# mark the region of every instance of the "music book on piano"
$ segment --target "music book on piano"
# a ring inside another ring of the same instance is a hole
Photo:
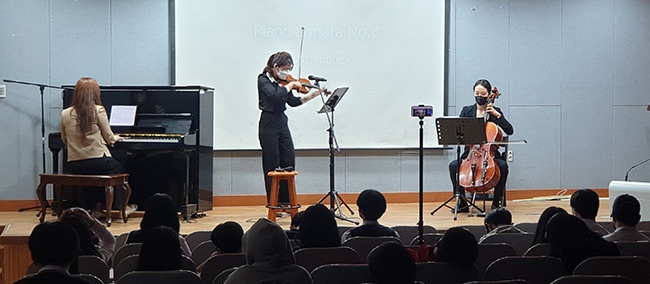
[[[134,126],[136,117],[137,105],[112,105],[111,108],[109,123],[110,126]]]

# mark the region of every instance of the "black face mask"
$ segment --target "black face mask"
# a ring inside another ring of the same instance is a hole
[[[485,97],[479,96],[475,96],[475,100],[477,104],[482,106],[486,104],[487,104],[487,98]]]

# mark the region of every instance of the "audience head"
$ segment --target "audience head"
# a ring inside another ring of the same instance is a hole
[[[243,229],[241,225],[235,222],[231,221],[227,221],[216,226],[213,230],[211,234],[211,240],[212,242],[220,253],[237,253],[241,252]]]
[[[573,211],[573,215],[575,215],[583,219],[595,220],[599,207],[599,199],[598,195],[595,191],[586,188],[578,190],[572,194],[570,201],[570,205]]]
[[[490,210],[487,214],[484,220],[484,223],[487,231],[489,232],[500,226],[507,225],[512,225],[512,216],[510,212],[504,207],[501,207]]]
[[[315,204],[308,207],[304,212],[299,230],[299,240],[301,245],[306,248],[311,247],[331,247],[340,246],[340,241],[337,224],[331,211],[322,204]]]
[[[635,197],[628,194],[624,194],[617,197],[616,198],[613,203],[611,216],[614,222],[622,226],[622,225],[635,227],[639,223],[640,219],[640,203]]]
[[[164,193],[156,193],[147,200],[145,207],[145,212],[139,227],[145,235],[148,230],[156,226],[167,226],[174,230],[178,234],[180,231],[180,224],[177,207],[173,199],[168,195]]]
[[[377,221],[385,212],[387,207],[385,198],[382,193],[376,190],[372,189],[366,189],[361,192],[358,197],[356,203],[359,208],[360,215],[364,220],[371,221]]]
[[[568,214],[565,209],[558,207],[552,206],[545,209],[540,216],[536,227],[533,245],[539,243],[548,243],[548,240],[546,238],[546,226],[548,222],[551,217],[558,213]]]
[[[279,266],[294,264],[295,260],[289,240],[286,234],[282,228],[274,222],[264,218],[260,218],[244,235],[242,239],[243,249],[246,254],[246,258],[247,264],[264,263],[264,265]]]
[[[178,234],[172,229],[166,226],[156,226],[148,230],[143,240],[138,262],[137,271],[154,271],[177,270],[181,269],[181,258],[183,253],[180,246]]]
[[[370,252],[367,259],[370,271],[371,281],[376,284],[410,284],[414,283],[416,271],[416,266],[413,259],[404,246],[400,244],[392,242],[387,242],[378,246]]]
[[[31,254],[33,263],[40,266],[55,265],[67,268],[77,259],[79,252],[79,239],[73,228],[61,222],[47,222],[37,225],[32,231],[28,240],[28,244]]]
[[[301,211],[294,214],[291,219],[290,230],[299,230],[303,217],[304,211]]]
[[[463,227],[454,227],[447,230],[439,241],[435,244],[433,251],[432,260],[438,262],[448,262],[464,268],[471,267],[474,263],[478,255],[478,247],[476,238],[469,230]]]

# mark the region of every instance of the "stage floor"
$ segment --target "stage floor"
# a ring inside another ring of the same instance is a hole
[[[181,233],[186,234],[201,230],[212,230],[217,224],[227,221],[239,222],[246,231],[258,218],[266,217],[267,211],[264,206],[223,206],[213,208],[213,210],[205,212],[205,217],[193,219],[181,222]],[[570,212],[569,200],[565,198],[560,200],[518,200],[508,201],[507,208],[513,213],[513,222],[537,222],[540,214],[544,209],[550,206],[562,207]],[[423,221],[425,225],[429,225],[440,230],[445,230],[451,227],[467,225],[483,225],[483,217],[469,217],[467,213],[460,213],[457,220],[453,221],[453,215],[448,208],[442,208],[432,216],[430,212],[439,206],[442,202],[424,203]],[[386,212],[379,221],[386,226],[407,225],[417,225],[419,218],[419,207],[417,203],[389,203]],[[0,212],[0,225],[10,224],[6,235],[29,235],[33,227],[38,224],[37,210],[21,212]],[[131,216],[126,224],[120,220],[115,211],[112,225],[109,229],[115,236],[138,228],[143,214],[138,212]],[[604,222],[611,221],[608,198],[601,198],[599,213],[596,220]],[[359,221],[358,210],[356,204],[349,204],[356,214],[352,215],[344,206],[342,212],[351,219]],[[289,228],[291,218],[287,217],[277,218],[277,223],[285,229]],[[337,219],[339,226],[356,226],[352,223]],[[56,219],[49,210],[46,221],[52,221]],[[480,200],[477,205],[482,208],[482,204]],[[490,204],[488,201],[485,205],[489,208]],[[307,207],[303,205],[303,210]]]

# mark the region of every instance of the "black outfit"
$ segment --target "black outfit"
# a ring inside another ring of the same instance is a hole
[[[60,271],[52,270],[45,270],[33,275],[27,276],[15,282],[14,284],[92,284],[92,283],[83,279],[75,277],[69,274]]]
[[[495,159],[498,165],[500,172],[500,179],[494,189],[494,194],[492,207],[500,207],[500,201],[504,192],[508,174],[508,167],[507,163],[499,151],[495,151]],[[494,116],[488,114],[488,121],[496,124],[508,135],[512,135],[514,132],[512,125],[508,122],[500,108],[496,107],[493,108],[502,115],[498,119]],[[450,179],[451,177],[452,184],[459,192],[461,196],[465,196],[465,191],[463,187],[457,185],[458,160],[454,160],[449,165]],[[476,117],[477,105],[473,104],[474,105],[464,106],[459,116],[462,117]],[[464,152],[461,156],[461,160],[466,158],[468,156],[470,148],[465,146]],[[468,205],[463,201],[461,199],[460,208],[465,207]]]
[[[260,116],[258,136],[262,150],[262,163],[266,189],[267,199],[267,203],[269,201],[271,186],[271,179],[266,173],[274,170],[279,167],[295,167],[295,156],[294,147],[290,131],[288,125],[288,119],[284,112],[287,104],[293,107],[299,106],[303,103],[299,97],[294,96],[292,92],[281,86],[267,75],[263,73],[258,76],[258,92],[259,108],[262,112]],[[281,182],[281,187],[279,197],[280,203],[288,203],[288,195],[286,182]]]

